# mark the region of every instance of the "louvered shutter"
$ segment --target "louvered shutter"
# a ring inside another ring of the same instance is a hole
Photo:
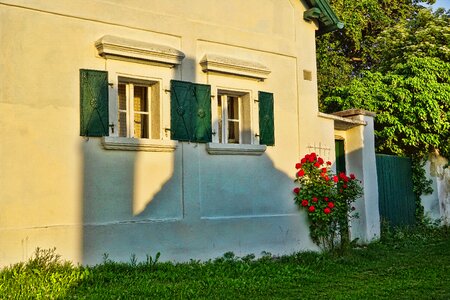
[[[195,84],[194,83],[172,80],[171,83],[171,139],[180,141],[203,142],[211,142],[211,93],[209,85]]]
[[[198,84],[194,84],[194,90],[195,100],[193,103],[193,130],[194,128],[192,140],[196,142],[211,142],[212,138],[211,121],[211,87],[208,85]]]
[[[263,92],[259,91],[259,122],[260,140],[260,144],[270,145],[274,145],[275,138],[274,137],[274,112],[273,93]]]
[[[95,137],[100,136],[108,136],[109,134],[108,126],[109,122],[108,97],[108,72],[103,71],[80,69],[80,135],[83,136]]]

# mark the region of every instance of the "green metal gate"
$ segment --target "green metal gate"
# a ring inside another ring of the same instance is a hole
[[[377,154],[376,159],[378,182],[380,217],[384,220],[388,221],[391,226],[397,226],[414,225],[415,221],[415,196],[413,190],[411,160],[408,158]]]

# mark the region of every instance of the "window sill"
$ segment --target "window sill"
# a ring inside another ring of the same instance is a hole
[[[206,149],[209,154],[216,155],[262,155],[267,149],[266,145],[241,144],[230,144],[210,143],[206,143]]]
[[[160,152],[172,152],[176,149],[177,145],[177,141],[167,140],[138,139],[133,138],[117,137],[103,137],[102,142],[103,147],[108,150],[116,150],[137,151]]]

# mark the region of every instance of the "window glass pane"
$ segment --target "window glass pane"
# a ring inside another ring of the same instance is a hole
[[[252,142],[251,122],[250,99],[250,94],[244,94],[240,99],[241,111],[240,120],[241,138],[240,143],[245,144],[251,144]]]
[[[119,136],[122,137],[126,137],[127,135],[127,131],[126,116],[126,112],[119,112],[118,119],[118,124]]]
[[[118,87],[118,95],[119,109],[121,110],[125,110],[127,109],[126,100],[126,85],[124,84],[119,84]]]
[[[137,138],[148,138],[148,122],[149,120],[148,115],[144,114],[135,113],[134,118],[134,137]]]
[[[239,143],[239,123],[234,121],[229,121],[228,124],[228,143]]]
[[[141,86],[134,86],[134,111],[148,112],[148,102],[147,91],[147,87]]]
[[[222,143],[223,142],[222,137],[223,136],[222,132],[223,128],[222,119],[222,96],[219,95],[218,100],[217,117],[218,115],[218,138],[220,143]]]
[[[159,100],[160,87],[159,83],[156,83],[148,87],[148,92],[150,95],[150,129],[151,127],[150,137],[153,139],[160,139],[160,133],[161,129],[160,122],[160,98]]]
[[[118,89],[118,104],[119,108],[118,117],[118,129],[119,133],[118,133],[120,137],[126,137],[127,135],[127,105],[126,84],[120,83],[119,82]]]
[[[239,118],[239,110],[238,99],[239,98],[235,97],[228,96],[227,98],[228,104],[227,102],[228,110],[228,118],[231,119],[238,120]]]

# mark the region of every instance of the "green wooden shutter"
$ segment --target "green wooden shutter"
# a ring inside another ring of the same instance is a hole
[[[259,91],[259,124],[260,144],[270,145],[274,145],[275,140],[274,133],[274,102],[272,93],[265,92]]]
[[[335,140],[335,146],[336,166],[336,171],[339,175],[340,172],[346,172],[346,162],[345,157],[344,140]]]
[[[198,84],[194,84],[194,89],[195,101],[191,104],[193,104],[193,130],[194,128],[192,140],[198,142],[212,142],[211,117],[211,87],[208,85]]]
[[[80,69],[80,135],[93,137],[100,136],[108,136],[109,134],[108,126],[109,122],[108,97],[108,72],[103,71]]]
[[[173,80],[171,82],[171,139],[175,140],[186,141],[190,141],[192,134],[192,109],[190,105],[190,101],[193,95],[193,83]]]
[[[183,141],[202,142],[211,142],[211,90],[209,85],[195,84],[194,83],[172,80],[171,83],[171,139]]]

